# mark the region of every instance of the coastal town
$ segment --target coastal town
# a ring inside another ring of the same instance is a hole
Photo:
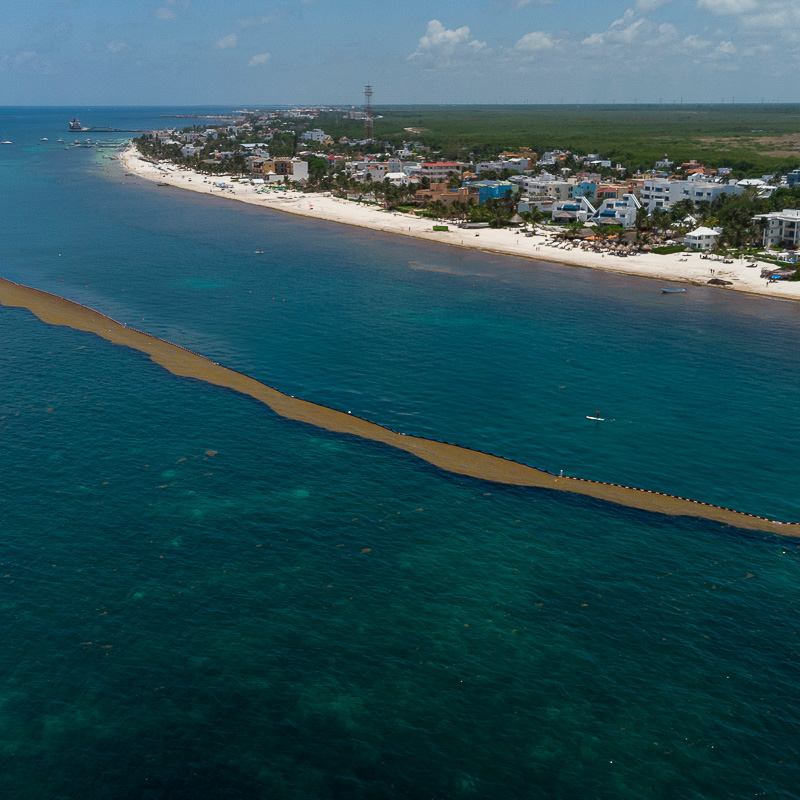
[[[703,164],[697,158],[677,164],[666,154],[646,171],[596,153],[581,154],[555,148],[539,152],[527,147],[503,150],[480,160],[449,159],[417,139],[381,140],[373,135],[374,114],[368,105],[365,110],[324,107],[256,111],[244,110],[220,123],[154,131],[133,140],[140,157],[165,171],[179,169],[192,171],[214,191],[263,199],[279,195],[286,199],[288,189],[317,201],[332,198],[370,207],[413,222],[406,233],[415,231],[420,220],[443,240],[456,231],[481,236],[498,230],[535,239],[537,257],[544,258],[543,245],[563,252],[578,251],[619,257],[678,254],[681,263],[693,253],[728,264],[745,261],[760,284],[800,280],[800,165],[789,172],[745,177],[729,166]],[[323,119],[336,125],[341,118],[363,122],[364,134],[360,139],[332,135],[319,125]],[[735,284],[709,266],[707,280],[726,286]]]

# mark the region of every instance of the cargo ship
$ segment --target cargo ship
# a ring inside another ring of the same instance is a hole
[[[108,126],[97,126],[87,127],[82,125],[80,121],[75,116],[69,124],[69,132],[102,132],[106,133],[119,132],[128,132],[145,133],[150,131],[138,129],[119,129]]]

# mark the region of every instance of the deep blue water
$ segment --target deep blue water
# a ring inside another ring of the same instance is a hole
[[[566,496],[501,487],[448,475],[393,450],[283,420],[246,397],[168,374],[141,355],[80,332],[46,326],[24,310],[0,308],[0,604],[0,795],[17,798],[321,798],[382,797],[703,798],[798,797],[798,552],[792,542]],[[62,149],[67,120],[77,113],[85,124],[148,128],[175,109],[0,109],[0,179],[4,200],[0,275],[68,297],[293,393],[402,430],[495,452],[554,470],[662,490],[797,521],[800,306],[701,288],[670,298],[650,281],[445,248],[287,216],[156,186],[127,176],[106,151]],[[599,427],[584,419],[597,408],[610,421]]]

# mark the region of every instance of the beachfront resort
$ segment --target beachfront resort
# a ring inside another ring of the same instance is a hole
[[[665,155],[646,170],[595,153],[579,154],[558,148],[536,151],[531,147],[503,150],[480,160],[450,160],[422,141],[336,138],[319,126],[319,120],[334,117],[337,110],[327,107],[260,111],[243,110],[219,123],[159,130],[137,137],[123,158],[128,170],[166,186],[178,186],[297,214],[491,251],[682,282],[703,283],[793,299],[800,297],[800,168],[756,177],[723,165],[709,166],[694,158],[678,164]],[[362,119],[351,108],[347,118]]]
[[[796,264],[800,242],[800,227],[791,213],[800,202],[800,166],[784,174],[740,175],[731,166],[708,166],[695,159],[676,164],[666,155],[646,170],[593,153],[579,154],[563,149],[502,151],[481,160],[447,160],[419,141],[335,138],[315,124],[319,116],[334,111],[326,107],[262,112],[246,111],[220,125],[156,131],[135,141],[143,156],[219,177],[224,182],[246,182],[265,190],[278,185],[289,185],[361,202],[372,202],[385,209],[465,225],[489,227],[530,227],[547,224],[561,239],[609,242],[645,252],[655,247],[679,247],[720,252],[764,248],[766,259]]]

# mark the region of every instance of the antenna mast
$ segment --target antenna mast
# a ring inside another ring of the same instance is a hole
[[[365,101],[364,106],[364,136],[365,140],[369,141],[373,139],[373,114],[372,101],[373,89],[371,85],[366,85],[364,92]]]

